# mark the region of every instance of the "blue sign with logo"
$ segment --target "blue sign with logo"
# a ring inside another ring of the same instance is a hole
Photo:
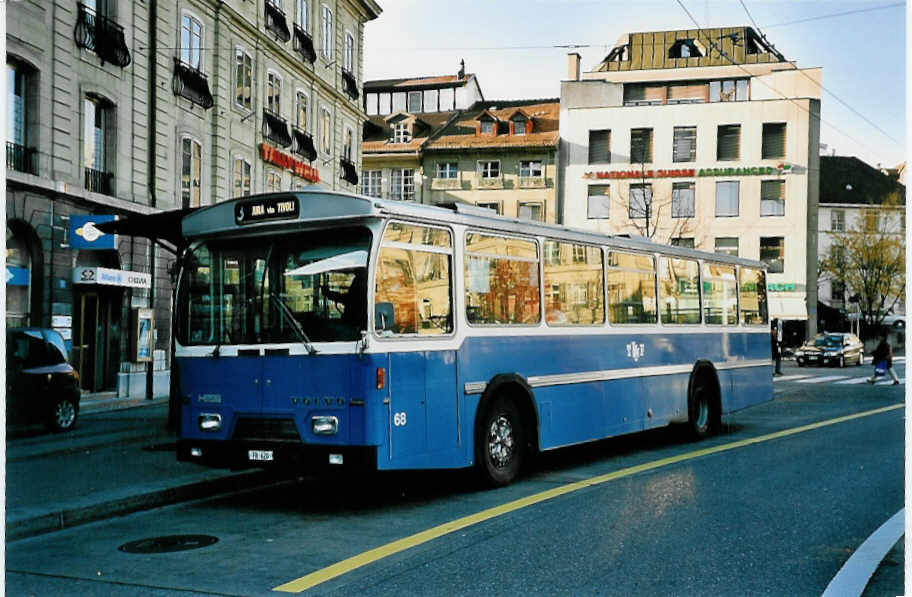
[[[29,269],[20,267],[6,266],[6,284],[12,286],[29,286],[30,280],[30,274]]]
[[[96,228],[97,225],[116,220],[116,215],[71,215],[69,221],[69,244],[71,249],[91,250],[116,249],[116,235],[103,233]]]

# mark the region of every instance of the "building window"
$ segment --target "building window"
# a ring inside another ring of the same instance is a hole
[[[845,211],[841,209],[831,209],[831,231],[836,232],[845,232]]]
[[[362,172],[362,185],[361,194],[372,197],[381,198],[382,194],[382,188],[381,184],[382,178],[382,170],[368,170]]]
[[[781,180],[765,180],[761,182],[761,203],[760,216],[785,216],[785,204],[784,197],[785,181]]]
[[[673,162],[692,162],[696,160],[696,126],[686,126],[684,127],[674,127],[673,152]]]
[[[500,177],[500,160],[490,160],[488,161],[478,161],[478,167],[479,173],[482,179],[495,179]]]
[[[308,97],[306,93],[302,91],[298,91],[296,95],[296,125],[303,131],[308,131]]]
[[[402,122],[394,123],[393,130],[393,143],[408,143],[412,140],[410,128],[407,123]]]
[[[407,99],[407,111],[411,113],[418,113],[422,111],[422,98],[423,94],[419,91],[408,92]]]
[[[773,159],[785,157],[786,127],[786,123],[764,123],[762,131],[762,159]]]
[[[277,74],[273,72],[267,72],[266,93],[266,109],[277,116],[281,114],[280,102],[281,90],[281,77]]]
[[[672,218],[691,218],[695,217],[695,183],[691,182],[677,182],[672,184]]]
[[[491,119],[480,120],[480,134],[494,134],[494,123]]]
[[[717,102],[744,101],[748,100],[748,79],[742,79],[734,80],[729,79],[718,81],[710,81],[709,86],[709,102]]]
[[[695,245],[694,238],[690,237],[675,237],[677,238],[672,238],[670,244],[673,246],[685,248],[694,249]]]
[[[26,68],[19,64],[8,64],[8,88],[7,169],[36,174],[34,159],[35,149],[28,146],[28,119],[31,108],[29,84],[31,78]]]
[[[251,164],[245,158],[235,158],[234,163],[234,197],[247,196],[251,195]]]
[[[693,39],[679,39],[668,49],[668,58],[679,58],[702,57],[706,55],[705,49],[699,40]]]
[[[610,185],[588,185],[587,210],[587,219],[608,219],[610,216]]]
[[[286,42],[291,38],[291,33],[288,28],[282,0],[266,0],[264,8],[265,26],[266,30],[272,33],[277,41]]]
[[[652,184],[631,184],[629,190],[629,210],[628,217],[631,219],[637,219],[646,218],[651,215],[652,201]]]
[[[740,160],[740,125],[719,125],[717,131],[717,159],[720,161]]]
[[[436,178],[441,179],[456,179],[458,175],[458,163],[455,162],[436,163]]]
[[[272,170],[268,170],[266,177],[266,192],[277,192],[281,190],[281,174]]]
[[[353,161],[352,157],[353,151],[353,133],[352,128],[346,127],[344,135],[343,146],[343,158],[351,162]]]
[[[390,198],[398,200],[411,201],[415,200],[414,175],[414,169],[395,169],[391,171],[390,192]]]
[[[425,90],[423,96],[423,111],[428,112],[437,112],[438,110],[439,90],[435,89],[431,89],[429,90]]]
[[[181,33],[181,44],[180,53],[182,62],[197,70],[201,69],[202,23],[194,17],[188,14],[184,14],[182,18]]]
[[[332,118],[329,110],[325,108],[321,108],[321,148],[324,153],[330,154],[332,150]]]
[[[113,191],[112,186],[113,175],[109,172],[108,141],[113,135],[110,123],[114,121],[111,117],[113,109],[107,102],[95,97],[85,97],[83,105],[83,162],[85,173],[85,187],[88,191],[111,195]]]
[[[184,137],[181,142],[181,196],[183,208],[198,207],[202,205],[201,200],[201,144],[192,138]]]
[[[343,68],[350,73],[354,73],[354,38],[352,34],[346,31],[344,38],[344,61]]]
[[[243,48],[236,48],[235,75],[235,100],[237,105],[247,110],[252,109],[252,58]]]
[[[30,325],[33,282],[33,275],[38,274],[36,282],[40,282],[40,272],[34,271],[33,266],[32,254],[27,238],[23,235],[22,227],[14,225],[12,229],[8,223],[6,229],[6,259],[5,263],[7,276],[5,288],[6,292],[6,327],[24,327]],[[10,350],[9,344],[6,350]]]
[[[784,237],[760,237],[760,260],[767,265],[769,273],[784,273]]]
[[[309,21],[309,5],[308,0],[295,0],[296,7],[295,18],[295,23],[305,32],[309,32],[310,28]]]
[[[588,164],[611,163],[610,138],[611,130],[589,130],[588,160]]]
[[[720,237],[715,239],[715,252],[718,253],[737,257],[739,252],[739,239],[736,237]]]
[[[524,160],[520,162],[520,178],[541,178],[543,174],[542,160]]]
[[[740,183],[737,181],[724,181],[716,183],[716,202],[715,217],[735,217],[739,215],[739,187]]]
[[[475,205],[478,207],[493,210],[496,214],[500,215],[502,213],[501,206],[500,202],[477,202]]]
[[[653,150],[653,129],[649,128],[631,129],[630,163],[648,163],[652,162]]]
[[[539,222],[543,221],[542,212],[543,214],[542,203],[520,203],[518,209],[518,215],[519,219],[524,220],[538,221]]]
[[[526,120],[522,119],[517,119],[513,121],[513,134],[519,136],[526,135],[527,127]]]
[[[321,53],[326,60],[331,60],[333,53],[333,14],[328,6],[322,5],[321,32]]]

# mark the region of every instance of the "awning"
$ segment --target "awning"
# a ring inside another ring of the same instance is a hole
[[[163,240],[177,247],[185,244],[181,226],[182,219],[197,208],[187,208],[144,215],[135,215],[109,222],[97,224],[96,228],[100,231],[109,234],[118,234],[128,236],[136,236],[156,240]]]
[[[769,315],[770,319],[778,318],[784,320],[807,320],[808,318],[805,297],[785,297],[769,296],[768,300],[769,308]]]

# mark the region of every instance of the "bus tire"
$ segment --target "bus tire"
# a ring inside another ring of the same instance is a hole
[[[718,393],[715,387],[714,375],[707,369],[696,369],[692,375],[688,396],[688,427],[690,437],[694,440],[701,440],[711,435],[718,429],[719,421]]]
[[[483,482],[492,487],[498,487],[508,485],[517,478],[522,467],[525,454],[525,432],[519,410],[512,400],[500,395],[493,398],[486,407],[476,430],[475,446],[476,466]]]

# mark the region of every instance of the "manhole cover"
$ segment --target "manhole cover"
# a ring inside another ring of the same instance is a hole
[[[166,536],[143,539],[126,543],[120,546],[119,550],[129,553],[140,553],[144,554],[157,553],[163,553],[197,549],[216,543],[218,539],[217,537],[205,535],[174,535],[170,536]]]

